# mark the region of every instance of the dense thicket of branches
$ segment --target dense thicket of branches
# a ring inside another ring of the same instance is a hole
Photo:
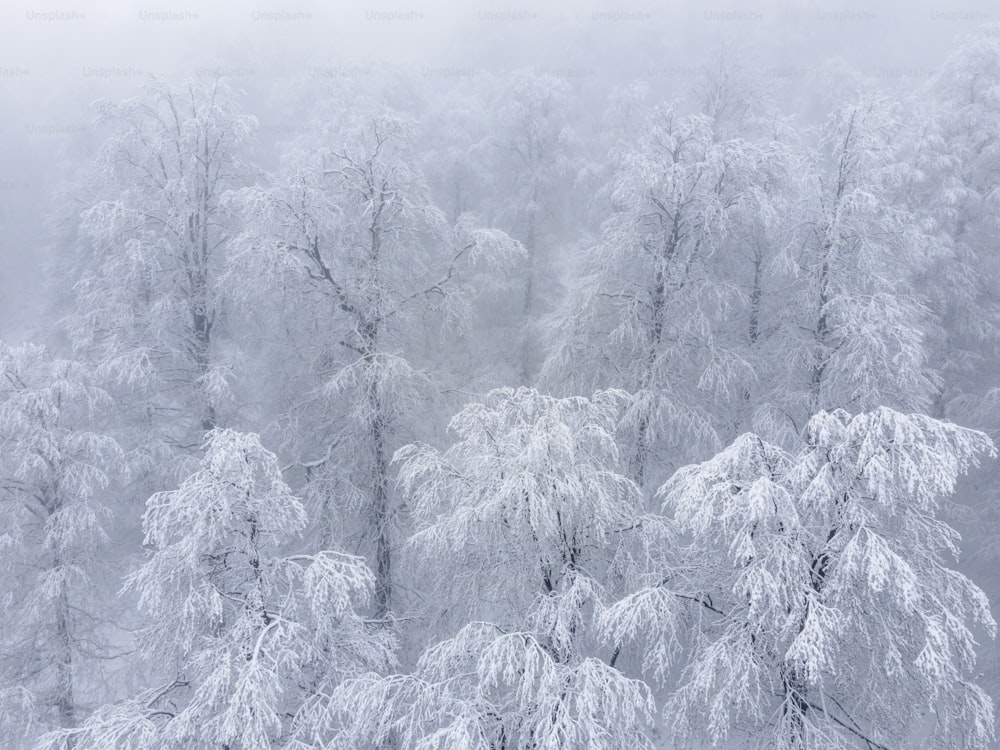
[[[958,558],[996,559],[996,494],[983,480],[1000,425],[1000,223],[1000,29],[990,27],[961,46],[915,99],[841,83],[839,98],[820,120],[797,122],[781,112],[772,86],[726,56],[708,62],[692,97],[654,103],[641,82],[596,94],[552,74],[524,70],[444,83],[393,71],[360,85],[317,81],[285,96],[303,101],[297,137],[280,145],[272,173],[257,166],[255,121],[226,82],[152,83],[123,102],[98,105],[107,141],[55,211],[72,225],[57,240],[52,320],[28,344],[0,344],[0,746],[70,749],[479,748],[483,750],[734,746],[801,750],[995,747],[996,664],[976,653],[996,631],[986,592],[995,584]]]

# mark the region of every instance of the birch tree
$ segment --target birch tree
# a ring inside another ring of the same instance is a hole
[[[65,320],[75,346],[98,362],[104,374],[140,394],[136,407],[157,435],[168,444],[191,453],[200,443],[199,433],[215,427],[219,407],[228,394],[231,372],[222,351],[225,306],[216,283],[232,234],[218,205],[225,191],[247,184],[254,173],[247,156],[257,121],[241,113],[235,92],[222,82],[210,85],[194,82],[178,87],[155,81],[140,96],[117,103],[99,103],[100,123],[114,129],[96,162],[104,181],[96,201],[82,212],[76,288],[76,308]]]
[[[86,368],[77,362],[56,359],[43,347],[27,344],[15,348],[0,344],[0,554],[3,576],[1,603],[5,624],[0,642],[0,737],[9,747],[20,746],[41,729],[72,726],[86,714],[86,695],[100,694],[97,675],[104,673],[100,660],[114,655],[108,621],[101,613],[102,602],[107,600],[103,559],[111,521],[106,494],[124,459],[123,451],[111,436],[101,433],[101,411],[110,408],[110,399],[95,383]]]
[[[360,558],[331,550],[308,555],[281,555],[280,548],[300,535],[308,522],[303,506],[282,480],[276,456],[262,447],[256,435],[218,429],[207,434],[201,467],[176,489],[151,496],[144,518],[145,542],[154,549],[145,563],[127,578],[126,589],[134,592],[150,623],[140,636],[143,652],[160,667],[167,681],[126,701],[101,708],[78,729],[49,734],[46,747],[106,748],[231,748],[266,750],[283,745],[310,720],[304,709],[334,688],[344,678],[368,669],[385,670],[392,662],[391,641],[383,628],[370,626],[359,612],[372,595],[376,579]]]
[[[588,398],[555,399],[526,388],[491,391],[481,404],[467,405],[450,423],[458,440],[443,453],[424,445],[407,446],[396,455],[403,463],[400,478],[424,524],[411,540],[421,570],[472,622],[423,653],[413,674],[384,677],[370,675],[346,682],[337,692],[343,709],[330,720],[335,738],[354,747],[377,746],[393,736],[404,747],[475,747],[479,748],[652,747],[646,729],[653,706],[649,689],[593,655],[593,616],[603,601],[602,574],[614,563],[616,539],[622,528],[632,524],[642,505],[637,486],[616,471],[619,459],[613,436],[625,394],[609,390]],[[475,619],[490,612],[496,624]]]
[[[986,435],[920,415],[904,415],[884,407],[853,416],[842,410],[818,413],[808,423],[800,448],[792,454],[748,432],[709,461],[682,468],[659,491],[665,510],[690,541],[674,568],[651,571],[657,582],[634,593],[603,613],[604,628],[617,638],[636,634],[661,659],[653,664],[681,669],[679,682],[663,710],[678,742],[706,740],[716,746],[737,736],[754,748],[887,748],[913,745],[916,725],[928,732],[927,746],[985,748],[994,741],[993,703],[973,679],[977,628],[994,637],[996,628],[984,592],[946,563],[958,555],[959,536],[943,519],[958,477],[995,450]],[[671,646],[676,637],[691,645],[678,661]]]
[[[592,247],[563,311],[554,318],[553,345],[543,371],[544,381],[572,393],[605,386],[620,387],[636,395],[625,421],[631,432],[630,475],[643,485],[652,459],[661,460],[664,448],[716,447],[723,405],[738,395],[754,375],[740,348],[718,337],[720,323],[740,301],[739,292],[719,269],[718,254],[737,217],[762,206],[762,182],[769,160],[781,158],[771,147],[738,140],[715,143],[711,120],[703,116],[681,116],[672,109],[659,108],[652,119],[650,133],[624,161],[614,181],[615,212]]]
[[[840,408],[867,409],[882,404],[904,409],[927,410],[940,378],[928,361],[925,333],[935,321],[915,288],[915,278],[929,268],[938,251],[919,216],[893,199],[903,176],[893,143],[899,124],[887,103],[866,98],[831,115],[822,132],[821,148],[800,171],[807,176],[796,241],[788,244],[784,263],[795,282],[785,295],[786,306],[778,314],[785,357],[778,372],[786,375],[774,381],[773,401],[782,407],[798,432],[810,414],[822,409]]]
[[[1000,306],[996,293],[1000,270],[990,249],[1000,236],[996,215],[996,204],[1000,182],[1000,131],[996,122],[1000,107],[996,92],[1000,79],[1000,30],[993,24],[963,41],[927,88],[925,102],[914,128],[913,164],[914,174],[905,197],[930,214],[935,235],[943,250],[919,286],[941,325],[931,330],[930,346],[942,363],[943,379],[933,400],[936,413],[993,430],[997,422],[996,393],[992,389],[992,375],[998,363],[997,317]]]
[[[390,112],[361,112],[349,128],[326,135],[327,145],[306,151],[272,187],[242,191],[237,198],[249,226],[240,239],[236,267],[254,267],[264,285],[289,285],[302,294],[291,327],[320,326],[309,347],[313,360],[303,382],[308,395],[293,414],[301,444],[310,445],[308,492],[329,517],[333,501],[359,510],[364,527],[362,546],[372,551],[377,582],[376,598],[379,617],[388,613],[392,599],[395,502],[389,463],[401,430],[415,427],[419,403],[434,394],[433,366],[439,350],[438,334],[468,316],[469,292],[477,282],[502,273],[521,252],[519,245],[501,232],[478,228],[467,215],[452,227],[430,199],[424,178],[414,161],[407,123]],[[261,287],[249,293],[260,298]]]
[[[524,69],[514,71],[501,81],[493,115],[495,126],[491,139],[495,152],[494,168],[498,176],[497,186],[504,198],[495,207],[497,225],[505,228],[525,247],[526,257],[517,277],[523,289],[521,304],[512,312],[518,332],[520,384],[532,385],[540,367],[543,354],[537,344],[535,320],[551,307],[557,299],[551,290],[558,284],[556,243],[560,240],[560,222],[568,218],[569,208],[564,197],[570,191],[574,160],[573,135],[570,126],[572,88],[563,78]]]

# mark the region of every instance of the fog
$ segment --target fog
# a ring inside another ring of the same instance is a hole
[[[10,337],[32,323],[28,311],[38,299],[38,268],[48,243],[44,225],[46,205],[57,183],[66,177],[68,156],[92,155],[100,143],[89,104],[97,99],[127,96],[151,75],[172,79],[225,77],[247,92],[248,109],[262,121],[262,141],[281,138],[290,113],[268,103],[284,83],[303,78],[364,78],[380,65],[396,64],[430,78],[454,79],[489,71],[531,67],[565,74],[574,85],[603,91],[605,86],[643,80],[677,96],[690,87],[710,51],[722,47],[740,50],[752,65],[792,92],[788,112],[806,110],[822,68],[836,60],[888,90],[913,89],[933,74],[956,39],[995,18],[997,10],[987,3],[900,2],[875,4],[693,3],[614,5],[563,3],[493,5],[456,2],[368,4],[301,2],[292,5],[240,2],[201,4],[89,2],[85,4],[4,4],[0,29],[0,128],[6,145],[0,158],[4,194],[0,251],[4,270],[0,330]]]
[[[50,750],[209,748],[213,750],[679,748],[872,749],[997,747],[1000,471],[1000,8],[986,2],[507,3],[401,2],[23,3],[0,4],[0,588],[0,748]]]

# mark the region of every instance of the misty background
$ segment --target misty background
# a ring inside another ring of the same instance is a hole
[[[95,155],[102,141],[90,103],[132,95],[153,75],[172,80],[225,78],[245,92],[244,107],[260,121],[257,157],[265,168],[274,165],[274,144],[296,135],[295,115],[285,95],[296,80],[365,82],[393,65],[432,86],[447,86],[482,73],[528,68],[567,78],[581,106],[603,111],[609,88],[639,80],[650,84],[650,102],[684,96],[695,84],[711,54],[721,50],[744,57],[746,64],[782,92],[783,111],[809,121],[827,114],[822,98],[831,68],[860,77],[886,92],[913,91],[934,74],[957,39],[998,18],[990,3],[903,1],[872,4],[675,2],[655,4],[525,3],[488,4],[453,2],[372,3],[140,3],[106,2],[31,4],[5,2],[0,9],[0,210],[0,334],[14,342],[36,321],[42,296],[40,269],[52,238],[46,226],[47,207],[59,182]]]
[[[229,283],[240,291],[218,303],[220,325],[211,344],[206,307],[190,307],[203,338],[205,361],[194,358],[198,377],[183,387],[207,397],[188,403],[171,391],[173,370],[163,364],[166,385],[145,404],[126,371],[105,403],[97,398],[75,427],[115,432],[102,421],[120,419],[135,447],[127,460],[141,456],[135,484],[112,485],[113,517],[125,527],[111,545],[108,570],[96,577],[104,593],[92,600],[96,609],[117,601],[106,613],[110,622],[126,611],[124,631],[139,624],[117,593],[122,571],[152,548],[142,510],[159,497],[199,506],[198,494],[184,495],[185,477],[198,477],[196,456],[204,448],[208,462],[253,454],[274,483],[270,490],[295,508],[291,492],[307,495],[320,512],[309,526],[288,522],[289,547],[315,553],[313,534],[339,543],[343,515],[361,512],[391,553],[409,548],[409,527],[426,530],[440,509],[469,499],[460,490],[423,501],[430,510],[420,517],[419,479],[399,480],[400,475],[434,472],[419,463],[449,441],[473,455],[466,467],[470,484],[491,497],[493,475],[476,475],[483,465],[448,420],[466,418],[475,425],[476,408],[494,408],[499,424],[548,407],[566,417],[566,433],[624,429],[625,440],[605,456],[597,448],[586,458],[614,472],[629,462],[629,479],[637,489],[635,514],[660,505],[657,489],[688,461],[701,461],[712,470],[711,456],[749,428],[785,447],[808,441],[799,458],[813,449],[810,415],[840,408],[883,415],[881,408],[899,409],[900,430],[933,423],[922,435],[934,450],[913,449],[942,471],[941,488],[975,463],[971,456],[989,453],[989,439],[1000,435],[1000,397],[994,364],[1000,361],[1000,305],[992,280],[999,278],[994,228],[996,137],[984,146],[979,142],[980,117],[990,117],[1000,101],[1000,88],[974,92],[963,110],[966,74],[997,80],[1000,27],[994,26],[978,41],[965,41],[1000,19],[1000,11],[990,3],[882,2],[874,4],[677,2],[612,4],[571,3],[345,2],[240,3],[232,0],[209,4],[104,2],[0,5],[0,299],[0,343],[40,342],[68,351],[99,350],[110,330],[131,330],[107,311],[131,311],[131,283],[148,295],[161,282],[158,278],[147,288],[129,276],[132,245],[121,240],[113,213],[87,210],[136,199],[127,192],[133,178],[141,217],[164,193],[135,175],[116,183],[115,166],[144,168],[108,146],[124,131],[147,146],[132,105],[149,113],[169,99],[155,98],[193,78],[200,96],[221,92],[234,132],[249,135],[232,148],[239,179],[212,210],[222,215],[219,246],[226,245],[225,274],[202,278],[202,289]],[[378,161],[383,126],[396,135],[415,123],[415,147],[386,169],[400,184],[386,205],[404,207],[396,225],[388,220],[386,234],[396,242],[387,262],[374,250],[371,265],[379,273],[388,268],[388,280],[365,276],[370,269],[350,254],[358,248],[345,244],[332,275],[316,244],[288,239],[291,220],[280,212],[300,197],[306,205],[306,176],[316,180],[312,221],[330,221],[328,237],[340,237],[342,217],[355,221],[360,246],[377,232],[365,224],[370,204],[350,202],[362,192],[343,175],[351,173],[349,146],[362,152],[375,142],[368,166]],[[420,647],[454,631],[450,599],[420,592],[423,574],[405,564],[393,575],[385,564],[372,620],[357,619],[358,634],[377,621],[380,628],[402,612],[399,644],[383,632],[370,644],[375,671],[415,670]],[[675,244],[678,224],[700,227],[682,240],[694,248],[683,274],[688,274],[696,256],[710,282],[703,293],[683,275],[672,289],[642,265],[651,213],[643,202],[663,186],[655,181],[675,168],[690,176],[693,199],[679,202],[675,217],[691,206],[726,204],[726,189],[734,196],[723,208],[674,220]],[[969,576],[989,597],[994,617],[1000,612],[1000,576],[996,576],[997,461],[984,460],[984,467],[958,482],[957,505],[942,504],[964,539],[956,569]],[[600,512],[583,503],[574,530],[597,549],[612,589],[628,576],[601,556],[612,547],[607,538],[623,536],[649,522],[600,519]],[[970,616],[970,637],[978,640],[978,662],[953,656],[989,696],[1000,698],[1000,660],[995,640],[985,637],[990,624]],[[129,697],[133,682],[152,682],[117,665],[117,656],[107,659],[123,672],[95,688],[84,674],[80,706],[89,712],[107,698]],[[645,670],[647,651],[635,646],[616,667],[621,639],[612,651],[600,639],[589,645],[614,673]],[[400,392],[380,403],[375,375],[357,376],[356,364],[377,362],[399,367]],[[841,205],[843,180],[830,198],[827,190],[848,163],[861,164],[857,203]],[[842,332],[829,336],[827,291],[841,283],[848,291]],[[651,561],[675,542],[649,532],[628,554]],[[518,175],[519,145],[539,132],[548,151]],[[915,554],[950,556],[949,529],[940,544],[913,533]],[[97,125],[98,102],[125,102],[118,121]],[[582,407],[574,398],[589,397],[599,388],[622,388],[631,400],[626,408],[604,393]],[[377,555],[351,530],[345,550],[378,565]],[[828,286],[827,250],[840,247],[840,279]],[[157,450],[143,444],[158,419],[170,435]],[[917,481],[912,475],[896,484],[904,514]],[[932,731],[931,727],[887,726],[887,735],[916,736]],[[634,288],[648,293],[657,312],[644,319]],[[678,156],[688,146],[677,146],[668,165],[664,143],[695,143],[704,151]],[[25,673],[46,655],[25,640]],[[700,502],[698,492],[681,488],[675,508]],[[277,271],[268,261],[297,253],[306,258]],[[373,103],[399,114],[399,121],[382,119],[365,109]],[[685,599],[726,619],[722,612],[700,598],[708,586]],[[852,140],[855,113],[865,121],[862,146]],[[951,427],[937,418],[975,429],[935,441]],[[123,346],[145,358],[147,341],[141,337]],[[549,601],[528,586],[510,597]],[[487,610],[497,602],[449,592]],[[916,630],[894,634],[918,651]],[[714,196],[701,176],[719,168]],[[31,439],[24,438],[26,461],[18,466],[34,466]],[[478,551],[480,539],[470,538],[452,547]],[[143,335],[160,334],[171,326],[153,321]],[[472,221],[477,209],[484,209],[490,224],[480,227]],[[281,274],[292,268],[303,274],[300,287]],[[246,373],[246,382],[227,392],[234,372]],[[464,274],[461,293],[441,290]],[[491,559],[504,574],[506,548]],[[616,508],[621,498],[609,489],[605,506]],[[404,519],[397,529],[384,519],[395,511]],[[837,518],[829,538],[852,525]],[[242,113],[256,119],[259,127],[243,129]],[[163,215],[173,220],[182,214],[167,202]],[[72,705],[60,723],[64,729],[74,724]],[[732,225],[711,222],[732,209]],[[421,380],[436,368],[445,373],[439,381]],[[711,108],[712,86],[719,86],[718,111]],[[248,426],[254,431],[240,435],[220,428]],[[913,412],[928,415],[927,422],[905,422]],[[159,546],[179,524],[165,523]],[[813,567],[799,581],[808,580],[819,594]],[[642,570],[634,580],[648,582],[656,571]],[[902,696],[899,717],[915,710]],[[837,236],[842,210],[850,230]],[[812,562],[823,569],[828,552],[821,551]],[[421,440],[435,448],[406,453]],[[625,597],[618,602],[625,621],[630,615]],[[352,131],[352,116],[371,122]],[[30,345],[15,355],[33,362]],[[560,587],[544,574],[549,595]],[[380,307],[387,299],[398,306],[387,313]],[[108,640],[117,646],[129,639],[117,634]],[[485,391],[503,386],[526,386],[520,390]],[[979,602],[975,590],[959,602]],[[121,279],[122,297],[109,295]],[[370,488],[375,512],[364,505]],[[514,194],[522,182],[535,191]],[[864,736],[848,726],[851,742]],[[255,537],[257,508],[249,512]],[[673,103],[668,115],[654,106]],[[858,92],[872,96],[856,106]],[[890,530],[911,531],[902,521]],[[22,490],[15,477],[11,498]],[[460,258],[470,268],[456,273]],[[406,350],[414,365],[396,355]],[[712,416],[698,422],[698,409]],[[524,569],[538,572],[533,558]],[[181,345],[172,354],[191,355]],[[550,393],[571,397],[558,403]],[[960,62],[946,69],[949,55]],[[216,413],[214,404],[233,402]],[[727,121],[729,105],[739,112]],[[868,655],[862,643],[858,664]],[[391,583],[401,583],[391,599]],[[561,581],[572,590],[575,578]]]

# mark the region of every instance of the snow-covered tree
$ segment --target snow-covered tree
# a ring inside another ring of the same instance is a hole
[[[426,650],[412,673],[383,677],[369,675],[343,683],[335,695],[343,710],[329,718],[329,732],[343,745],[357,748],[380,747],[393,740],[402,748],[466,748],[477,750],[560,750],[571,747],[602,748],[654,748],[645,731],[654,708],[649,688],[641,681],[628,678],[602,660],[591,657],[565,661],[533,630],[509,630],[491,623],[472,622],[451,638]]]
[[[318,146],[292,157],[286,172],[269,187],[242,191],[236,198],[248,225],[234,260],[237,275],[252,267],[262,285],[247,293],[257,299],[275,294],[274,289],[293,289],[288,327],[309,338],[304,347],[307,370],[298,373],[306,398],[296,388],[293,421],[310,473],[307,493],[323,508],[321,523],[347,507],[359,509],[377,575],[376,598],[380,617],[388,613],[392,596],[393,517],[395,506],[389,463],[402,429],[417,422],[416,407],[434,392],[433,368],[440,350],[440,333],[465,318],[474,282],[500,273],[520,252],[520,246],[501,232],[476,228],[466,215],[453,227],[430,199],[426,183],[414,159],[408,123],[385,111],[361,113],[340,132],[323,133]]]
[[[992,249],[1000,239],[997,206],[1000,186],[1000,26],[992,24],[968,39],[952,54],[924,92],[915,114],[912,154],[913,173],[904,198],[926,212],[933,221],[932,228],[943,251],[920,282],[920,288],[941,324],[931,331],[930,345],[942,369],[943,378],[933,406],[937,414],[993,430],[1000,421],[993,375],[1000,364],[1000,340],[997,336],[1000,304],[996,291],[1000,282],[1000,266]]]
[[[560,223],[569,219],[566,201],[571,191],[574,154],[571,121],[572,88],[565,80],[557,76],[521,69],[510,73],[500,81],[491,115],[494,126],[490,141],[495,150],[492,166],[495,174],[498,200],[494,205],[495,222],[522,243],[527,254],[516,276],[524,292],[510,312],[516,328],[516,345],[520,350],[518,360],[520,384],[532,386],[542,360],[537,333],[537,319],[556,302],[558,254],[556,244],[560,238]]]
[[[653,707],[648,688],[595,656],[592,620],[603,598],[602,576],[613,565],[620,532],[633,524],[642,502],[637,486],[619,473],[614,431],[626,395],[612,390],[587,398],[558,399],[524,388],[494,390],[482,402],[466,406],[450,423],[458,441],[443,453],[424,445],[407,446],[396,455],[403,464],[400,478],[424,524],[411,541],[420,570],[442,596],[442,604],[473,618],[456,635],[426,649],[412,674],[383,677],[371,675],[344,683],[337,693],[344,708],[330,723],[338,737],[354,746],[377,745],[393,736],[406,747],[559,748],[570,747],[651,747],[645,728]],[[497,624],[477,620],[486,615]]]
[[[101,660],[113,656],[110,624],[100,608],[108,596],[103,552],[111,522],[106,496],[111,478],[119,473],[124,453],[114,439],[101,432],[102,412],[111,406],[107,394],[95,386],[88,370],[77,362],[55,359],[44,347],[28,344],[16,347],[0,344],[0,568],[2,572],[0,599],[4,622],[0,643],[0,743],[17,748],[39,729],[73,726],[87,708],[86,696],[100,695]]]
[[[672,56],[654,24],[623,24],[622,51],[648,51],[645,72],[627,55],[597,66],[585,50],[542,50],[536,62],[576,66],[525,68],[503,33],[462,42],[511,68],[441,68],[359,63],[334,55],[300,79],[276,76],[260,128],[226,82],[150,83],[122,102],[98,104],[99,124],[63,152],[72,184],[53,198],[47,314],[36,346],[0,347],[0,733],[0,745],[48,750],[255,750],[746,746],[796,750],[985,747],[994,740],[995,656],[975,642],[989,635],[997,469],[970,471],[1000,433],[1000,254],[1000,32],[992,26],[969,38],[913,97],[875,98],[846,63],[769,70],[736,38],[701,58]],[[300,44],[272,72],[303,70],[319,62]],[[0,265],[12,294],[34,259]],[[1,224],[16,231],[19,200],[0,202]],[[244,79],[253,93],[269,78]]]
[[[616,531],[630,525],[641,505],[634,484],[617,473],[619,457],[614,435],[618,419],[629,398],[621,391],[600,392],[591,398],[554,398],[528,388],[502,388],[487,394],[482,403],[469,404],[451,420],[449,427],[459,440],[443,453],[424,444],[400,449],[396,459],[402,462],[400,481],[410,498],[416,518],[423,523],[409,543],[427,566],[427,574],[441,577],[440,583],[452,589],[457,601],[475,602],[477,607],[496,602],[522,618],[539,595],[560,591],[567,576],[571,584],[582,569],[595,578],[609,552]],[[461,558],[468,575],[456,576],[454,569],[439,566],[442,557]]]
[[[757,73],[760,68],[746,48],[738,44],[718,47],[711,52],[696,79],[693,94],[699,111],[710,118],[718,141],[734,138],[749,138],[761,130],[769,130],[781,121],[775,114],[772,99],[774,94],[768,81]]]
[[[524,299],[529,265],[539,265],[534,286],[543,298],[539,310],[555,297],[547,263],[557,256],[545,230],[552,215],[561,216],[563,212],[537,206],[534,210],[546,216],[539,219],[536,246],[543,248],[532,262],[523,241],[526,237],[518,178],[524,165],[514,152],[500,146],[506,137],[507,121],[497,110],[507,105],[503,95],[508,77],[483,73],[449,85],[431,100],[427,114],[420,119],[420,130],[416,135],[421,163],[436,201],[454,224],[463,219],[463,214],[482,217],[484,223],[501,228],[522,241],[523,253],[504,273],[494,274],[489,285],[479,284],[468,311],[468,326],[449,344],[450,367],[454,372],[452,379],[467,392],[482,393],[494,388],[521,383],[525,378],[526,341],[532,338],[533,318],[526,317]],[[549,197],[554,190],[538,190]],[[538,263],[543,255],[548,261]]]
[[[962,42],[921,95],[913,160],[915,174],[906,197],[932,217],[935,236],[945,250],[919,284],[940,324],[930,331],[929,348],[943,375],[930,412],[985,431],[995,440],[1000,439],[1000,391],[996,377],[1000,366],[1000,266],[996,249],[1000,243],[998,200],[1000,196],[1000,26],[992,23]],[[968,540],[969,560],[983,573],[982,584],[995,603],[1000,595],[991,572],[1000,556],[1000,537],[996,533],[1000,504],[995,463],[989,473],[981,472],[967,488],[975,512],[962,528]],[[983,663],[986,681],[997,686],[997,655]]]
[[[637,591],[603,613],[604,627],[616,639],[637,635],[646,642],[661,679],[668,669],[683,667],[676,689],[663,709],[678,741],[706,739],[715,745],[736,734],[752,747],[787,749],[912,747],[925,731],[928,747],[987,748],[994,740],[993,703],[974,681],[977,627],[993,637],[996,628],[984,593],[946,562],[958,554],[958,535],[942,518],[958,477],[994,449],[987,435],[925,417],[881,409],[852,416],[841,410],[816,414],[808,423],[800,450],[795,455],[747,433],[711,460],[681,469],[659,490],[665,509],[689,543],[673,567],[649,572],[655,583]],[[686,643],[687,651],[678,661],[676,644]]]
[[[488,136],[492,125],[488,97],[496,81],[484,73],[463,80],[451,81],[440,90],[435,89],[428,103],[428,110],[420,120],[419,151],[422,167],[436,199],[451,222],[455,222],[465,213],[482,213],[485,201],[498,190],[497,173],[489,168],[489,160],[493,147]]]
[[[391,642],[384,628],[368,623],[358,611],[372,595],[376,579],[360,558],[331,550],[308,555],[281,555],[281,547],[300,535],[308,522],[303,506],[282,480],[276,457],[262,446],[256,435],[216,429],[207,434],[201,467],[175,490],[154,494],[148,501],[143,527],[153,554],[127,581],[126,589],[134,593],[150,624],[139,636],[143,651],[167,677],[165,683],[126,701],[102,707],[78,729],[49,734],[48,747],[101,748],[234,748],[264,750],[283,745],[295,732],[308,730],[309,714],[299,712],[330,692],[341,680],[367,670],[383,670],[392,665]]]
[[[784,411],[796,433],[817,410],[838,408],[869,409],[882,404],[904,409],[926,410],[937,387],[938,376],[929,363],[924,339],[933,319],[915,287],[916,278],[928,269],[937,249],[918,214],[894,201],[903,173],[893,140],[900,128],[896,113],[883,101],[866,99],[833,112],[823,128],[820,148],[798,167],[803,178],[794,231],[795,240],[786,243],[783,264],[787,282],[776,317],[779,367],[773,368],[770,402]]]
[[[651,107],[649,86],[643,82],[638,81],[612,89],[609,93],[596,133],[589,133],[585,140],[575,177],[575,197],[584,204],[578,209],[580,218],[577,237],[588,236],[599,232],[603,223],[613,212],[614,179],[623,161],[634,148],[649,121]]]
[[[653,116],[648,134],[623,162],[614,182],[614,213],[595,242],[551,335],[555,342],[542,374],[544,381],[570,393],[614,386],[636,395],[625,419],[633,434],[629,457],[632,477],[643,485],[649,464],[663,464],[661,450],[668,444],[682,453],[694,447],[716,447],[721,414],[727,401],[741,396],[753,373],[738,348],[717,337],[720,321],[733,318],[732,310],[740,301],[740,293],[727,279],[718,255],[737,218],[764,206],[766,171],[781,160],[776,147],[739,140],[716,142],[710,117],[680,115],[671,108],[659,108]]]
[[[136,408],[147,417],[157,437],[190,453],[200,444],[199,431],[213,429],[229,388],[227,363],[219,352],[224,305],[216,283],[233,232],[220,208],[220,199],[227,190],[246,185],[254,174],[247,157],[257,120],[241,113],[235,92],[221,81],[209,86],[195,81],[178,87],[155,81],[140,96],[117,103],[100,102],[100,123],[114,129],[97,159],[102,179],[93,203],[81,213],[75,308],[65,320],[75,346],[95,360],[113,381],[126,384],[142,399]]]

